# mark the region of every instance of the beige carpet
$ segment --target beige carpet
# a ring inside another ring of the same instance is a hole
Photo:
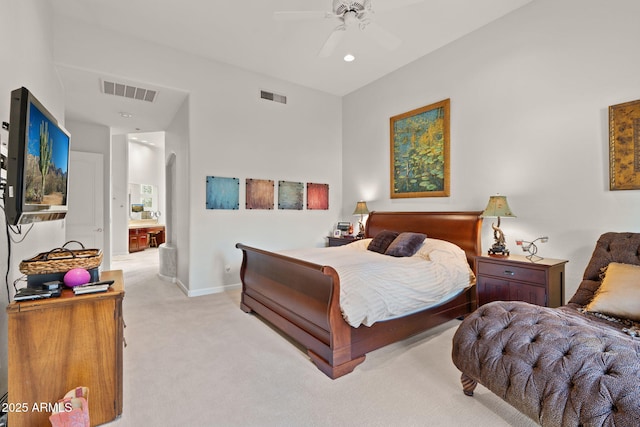
[[[141,253],[116,258],[113,267],[125,271],[125,289],[124,310],[126,347],[124,351],[124,409],[122,417],[109,425],[114,426],[489,426],[532,426],[537,425],[480,386],[472,398],[463,395],[459,381],[459,373],[450,360],[451,339],[459,322],[454,321],[410,339],[370,353],[365,361],[350,375],[331,381],[313,365],[303,351],[284,338],[256,316],[243,313],[239,308],[239,291],[192,298],[186,297],[175,285],[157,279],[157,250],[148,250]]]

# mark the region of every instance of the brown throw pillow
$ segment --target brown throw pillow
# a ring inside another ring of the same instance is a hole
[[[415,254],[421,246],[427,236],[421,233],[405,232],[399,234],[389,246],[385,252],[386,255],[397,257],[408,257]]]
[[[615,317],[633,320],[640,321],[640,266],[636,265],[617,263],[609,263],[604,278],[593,299],[585,308],[587,311],[600,313]]]
[[[371,241],[366,249],[382,254],[384,254],[389,246],[395,239],[399,234],[399,233],[395,231],[383,230],[376,235]]]

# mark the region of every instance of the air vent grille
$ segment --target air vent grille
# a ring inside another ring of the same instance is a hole
[[[288,103],[287,102],[287,97],[284,95],[276,94],[274,93],[261,90],[260,95],[261,98],[266,100],[278,102],[284,104]]]
[[[133,86],[120,83],[103,80],[102,89],[105,94],[120,96],[128,98],[150,102],[154,102],[157,96],[157,91]]]

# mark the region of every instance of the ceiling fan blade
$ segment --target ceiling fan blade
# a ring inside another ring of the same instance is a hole
[[[340,25],[334,29],[325,42],[318,54],[319,57],[327,57],[331,55],[344,36],[346,29],[344,25]]]
[[[409,6],[415,4],[422,3],[426,0],[388,0],[384,2],[375,2],[375,11],[387,11]]]
[[[374,40],[380,45],[385,48],[389,50],[395,50],[400,46],[402,42],[400,38],[393,34],[374,22],[371,22],[363,29],[363,33]]]
[[[274,12],[274,19],[283,21],[304,20],[309,20],[331,18],[335,17],[334,13],[322,11],[281,11],[279,12]]]

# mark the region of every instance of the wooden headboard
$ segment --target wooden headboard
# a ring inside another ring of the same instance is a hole
[[[482,211],[444,212],[385,212],[373,211],[369,215],[366,225],[365,232],[365,237],[373,237],[382,230],[391,230],[401,232],[407,231],[424,233],[430,238],[445,240],[454,243],[464,250],[470,265],[474,270],[474,258],[482,253],[481,247]]]

